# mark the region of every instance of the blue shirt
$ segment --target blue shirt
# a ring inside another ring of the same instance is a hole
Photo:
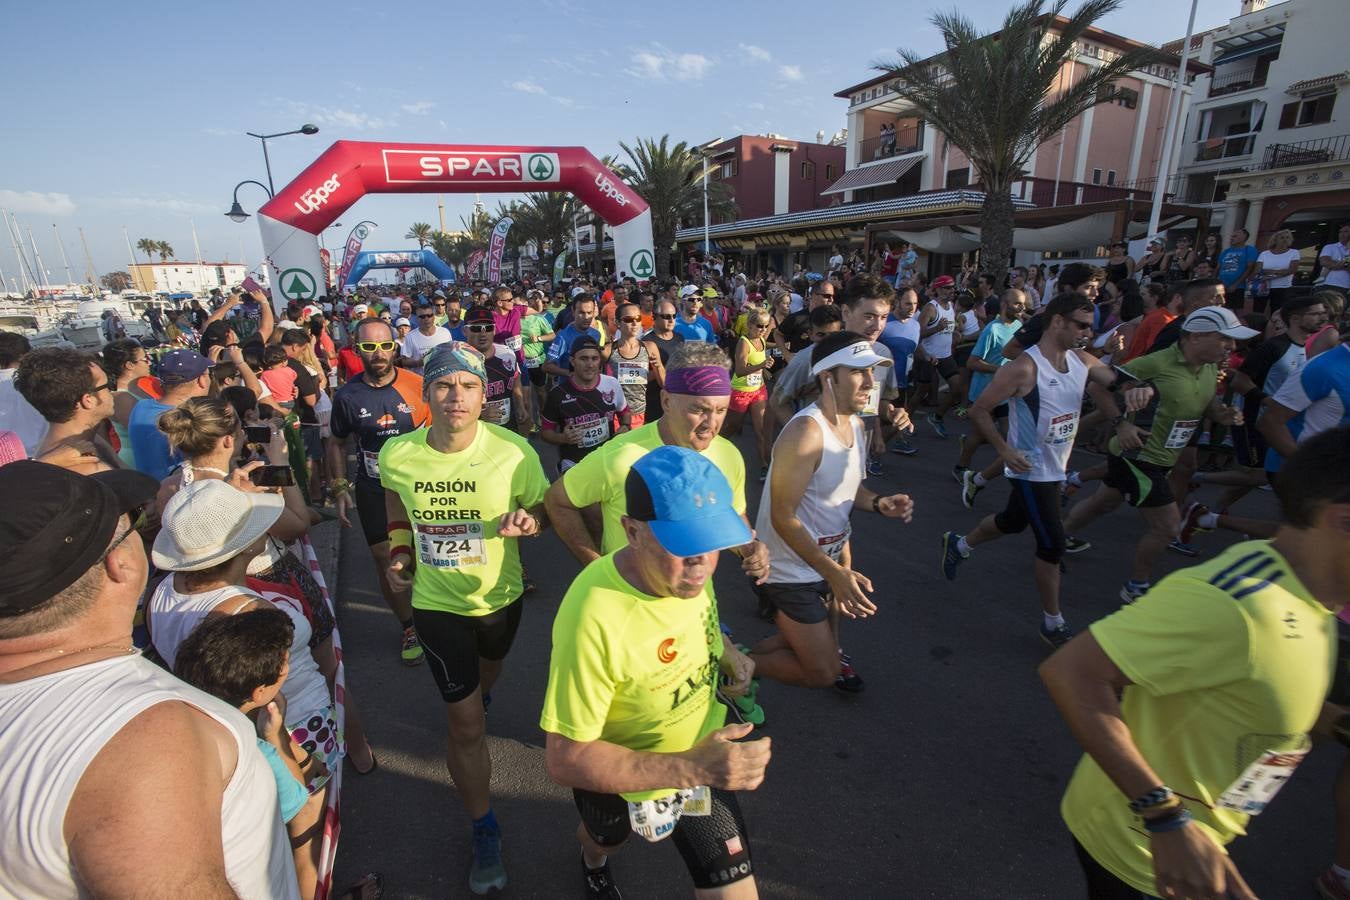
[[[148,398],[138,400],[129,417],[127,429],[128,439],[131,445],[137,469],[160,481],[168,476],[176,465],[182,461],[182,456],[171,451],[167,438],[157,427],[159,416],[176,407]]]
[[[276,749],[269,743],[259,738],[257,743],[272,772],[277,789],[278,802],[283,822],[288,823],[301,811],[308,799],[307,788],[299,782],[285,765]]]
[[[917,336],[919,332],[917,320],[914,316],[902,322],[891,316],[885,326],[877,341],[890,350],[894,361],[894,372],[898,386],[907,387],[907,376],[910,358],[918,345]]]
[[[677,316],[674,326],[674,332],[681,335],[686,341],[701,341],[709,343],[717,343],[711,324],[701,315],[696,317],[694,323],[686,322],[682,317]]]
[[[570,360],[571,349],[573,344],[584,336],[590,336],[599,343],[601,339],[600,332],[595,327],[591,327],[584,331],[579,331],[570,324],[555,333],[555,337],[549,346],[547,353],[547,361],[552,362],[564,369],[570,371],[571,367]]]
[[[1343,344],[1317,355],[1283,383],[1273,397],[1273,401],[1297,413],[1288,423],[1288,427],[1296,442],[1300,443],[1324,431],[1350,424],[1350,347]],[[1265,463],[1265,471],[1272,472],[1281,470],[1283,460],[1274,450],[1268,448]]]
[[[1007,324],[1001,318],[989,322],[981,333],[971,355],[999,368],[1008,361],[1002,354],[1003,348],[1023,324],[1019,319]],[[993,379],[994,373],[981,372],[971,369],[968,393],[968,402],[973,403]]]
[[[1241,289],[1246,287],[1246,280],[1240,280],[1242,275],[1246,270],[1249,264],[1255,262],[1260,254],[1254,246],[1245,245],[1240,247],[1230,247],[1223,250],[1218,256],[1218,271],[1217,275],[1227,288]]]

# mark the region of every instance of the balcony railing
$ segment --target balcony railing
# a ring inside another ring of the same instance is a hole
[[[1195,163],[1248,156],[1253,152],[1257,131],[1223,137],[1214,137],[1195,142]]]
[[[867,138],[860,142],[858,164],[862,164],[914,152],[922,149],[922,128],[901,130],[886,139],[879,137]]]
[[[1014,183],[1013,198],[1031,201],[1039,208],[1058,207],[1116,201],[1126,199],[1146,203],[1151,202],[1156,179],[1142,179],[1135,182],[1112,185],[1086,183],[1031,177]],[[1168,179],[1163,198],[1168,202],[1192,204],[1213,202],[1213,184],[1207,189],[1201,182],[1178,173]],[[984,190],[981,186],[975,185],[973,189]]]
[[[1224,74],[1215,74],[1210,81],[1208,92],[1208,97],[1212,98],[1255,88],[1264,87],[1267,81],[1267,71],[1259,72],[1249,69],[1243,71]]]
[[[1350,159],[1350,134],[1333,137],[1297,142],[1272,144],[1266,147],[1258,168],[1262,170]]]

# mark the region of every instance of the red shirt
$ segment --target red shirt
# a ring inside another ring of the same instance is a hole
[[[1177,317],[1168,310],[1160,307],[1150,312],[1143,318],[1133,334],[1132,339],[1125,356],[1121,363],[1125,363],[1146,353],[1162,329]]]
[[[349,347],[343,347],[337,354],[337,368],[342,377],[343,383],[348,382],[364,372],[364,364],[357,353]]]

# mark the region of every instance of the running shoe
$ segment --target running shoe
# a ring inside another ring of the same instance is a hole
[[[1315,879],[1314,886],[1320,896],[1328,900],[1350,900],[1350,890],[1333,869],[1328,868]]]
[[[401,656],[403,664],[407,666],[416,666],[422,662],[424,654],[419,638],[414,627],[411,626],[403,630],[401,645]]]
[[[968,467],[957,464],[952,467],[952,472],[955,479],[959,484],[964,484],[964,474],[969,471]]]
[[[858,693],[864,689],[864,682],[854,669],[850,658],[841,651],[839,655],[840,659],[840,672],[835,681],[836,689],[846,693]]]
[[[868,476],[877,477],[882,476],[884,472],[879,458],[875,457],[869,456],[866,465],[866,472]]]
[[[1071,536],[1067,536],[1065,542],[1065,552],[1071,554],[1080,553],[1088,550],[1092,548],[1091,542]]]
[[[1199,556],[1199,551],[1196,547],[1177,538],[1172,540],[1169,544],[1167,549],[1184,556],[1193,558]]]
[[[1051,629],[1042,624],[1039,632],[1042,640],[1052,648],[1056,650],[1062,647],[1074,637],[1074,632],[1064,623],[1055,628]]]
[[[1196,533],[1204,533],[1213,530],[1199,525],[1199,518],[1211,511],[1205,506],[1197,502],[1193,502],[1188,505],[1183,513],[1178,538],[1180,543],[1189,544]]]
[[[586,887],[586,896],[592,900],[621,900],[622,896],[612,878],[608,861],[598,869],[592,869],[586,866],[583,856],[583,875]]]
[[[1234,440],[1231,434],[1225,434],[1220,441],[1220,446],[1225,449],[1230,450],[1234,450]]]
[[[469,888],[474,895],[485,895],[491,890],[503,890],[507,883],[507,876],[501,859],[501,832],[499,828],[493,827],[475,826],[473,832],[473,858],[469,875]]]
[[[943,420],[936,415],[933,411],[926,414],[926,421],[934,431],[939,438],[945,439],[948,435]]]
[[[963,536],[949,530],[942,535],[942,547],[941,568],[944,575],[949,581],[955,580],[958,565],[968,557],[961,554],[958,548],[958,543]]]
[[[911,441],[906,438],[900,438],[897,442],[892,452],[898,455],[907,456],[915,455],[918,451]]]
[[[954,415],[959,419],[966,419],[968,415],[968,411],[969,407],[965,404],[959,404],[953,411]]]
[[[969,470],[965,470],[962,474],[961,480],[962,484],[962,501],[964,506],[969,509],[973,508],[974,501],[978,494],[983,490],[983,486],[976,484],[975,479],[975,473]]]
[[[1124,604],[1133,604],[1147,592],[1148,588],[1136,588],[1127,583],[1121,587],[1120,594],[1120,598]]]

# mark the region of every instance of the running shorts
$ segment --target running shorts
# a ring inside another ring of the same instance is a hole
[[[681,816],[670,834],[697,888],[710,889],[721,887],[749,877],[753,872],[748,835],[742,813],[735,793],[714,788],[711,792],[711,814],[706,816]],[[587,832],[596,843],[605,847],[618,847],[631,833],[628,802],[620,796],[573,789],[574,801]]]
[[[382,486],[375,482],[359,479],[352,483],[355,502],[360,523],[368,546],[373,546],[388,541],[387,518],[385,500],[385,492]]]
[[[1035,557],[1050,563],[1059,563],[1064,555],[1066,539],[1061,517],[1060,481],[1031,481],[1021,478],[1007,478],[1011,492],[1006,508],[994,517],[994,524],[1002,534],[1020,533],[1031,525],[1036,543]]]
[[[413,615],[415,628],[427,658],[432,675],[445,702],[454,704],[471,696],[480,684],[479,660],[498,661],[506,656],[512,645],[524,606],[518,599],[509,605],[484,616],[464,616],[448,612],[414,608]]]
[[[1170,469],[1138,460],[1133,460],[1109,453],[1107,460],[1108,472],[1102,483],[1120,492],[1130,505],[1137,508],[1149,508],[1160,507],[1176,502],[1169,483]]]
[[[546,375],[541,366],[537,366],[528,369],[528,375],[531,385],[538,387],[544,387],[546,383]]]
[[[754,403],[767,400],[767,388],[761,384],[756,390],[748,391],[732,390],[729,401],[729,410],[736,413],[745,414]]]
[[[915,360],[913,370],[913,381],[917,384],[934,381],[936,376],[940,376],[942,380],[949,380],[955,377],[959,371],[959,367],[955,358],[950,356],[939,359],[933,359]]]
[[[808,583],[766,583],[755,588],[769,609],[781,612],[793,621],[803,624],[816,624],[827,620],[832,596],[828,583],[822,580]]]

